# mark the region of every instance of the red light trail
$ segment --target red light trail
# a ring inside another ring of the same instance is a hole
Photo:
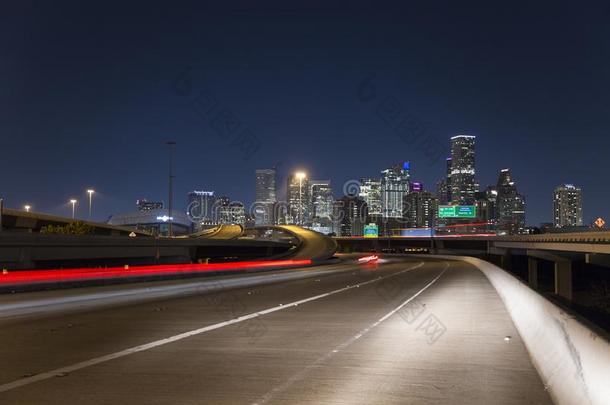
[[[76,268],[70,269],[9,271],[0,274],[0,286],[5,285],[32,283],[89,280],[96,279],[116,279],[160,275],[167,275],[188,274],[219,271],[236,271],[252,269],[261,269],[275,267],[290,267],[311,265],[312,260],[276,260],[272,261],[253,261],[200,264],[177,264],[100,268]]]

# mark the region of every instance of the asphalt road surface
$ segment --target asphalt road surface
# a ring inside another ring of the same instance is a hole
[[[0,404],[466,404],[539,404],[552,403],[501,300],[483,274],[466,263],[439,261],[423,258],[388,258],[377,264],[361,265],[350,256],[341,264],[270,273],[19,294],[0,296]]]

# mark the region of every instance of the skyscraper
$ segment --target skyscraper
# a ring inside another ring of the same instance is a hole
[[[187,214],[191,220],[200,226],[211,226],[216,224],[218,219],[214,210],[216,199],[213,191],[192,191],[188,193],[188,203]]]
[[[478,220],[485,222],[489,225],[487,229],[494,229],[498,219],[497,209],[498,193],[496,186],[488,186],[485,191],[477,192],[475,195],[476,199],[477,213]]]
[[[288,176],[287,184],[288,218],[285,220],[289,223],[296,224],[302,226],[308,226],[310,222],[311,204],[310,187],[309,180],[304,172],[296,172]]]
[[[273,225],[275,221],[273,213],[274,211],[273,207],[277,200],[276,193],[276,169],[257,169],[255,173],[255,206],[254,208],[255,222],[257,226]]]
[[[214,213],[213,217],[216,219],[218,223],[223,224],[227,224],[231,223],[230,217],[231,217],[229,209],[230,199],[228,196],[222,196],[217,197],[214,206]]]
[[[334,198],[330,184],[330,180],[313,180],[310,182],[311,186],[310,196],[311,194],[311,205],[312,209],[311,216],[311,228],[316,231],[327,234],[332,232],[332,219]]]
[[[514,234],[523,233],[525,226],[525,197],[518,193],[517,188],[513,180],[509,169],[502,169],[500,173],[497,185],[497,209],[498,229],[501,233]]]
[[[451,201],[451,176],[452,162],[452,158],[446,158],[446,174],[444,178],[437,184],[437,195],[439,202],[439,204],[444,205],[448,205]]]
[[[452,203],[458,205],[470,205],[475,203],[475,194],[478,190],[478,185],[475,179],[475,136],[465,135],[458,135],[451,138],[451,175],[450,179],[451,199]]]
[[[433,193],[426,191],[420,188],[417,192],[414,190],[404,197],[405,215],[406,226],[419,228],[424,227],[433,227],[436,223],[436,219],[438,208],[438,199]]]
[[[348,195],[342,197],[335,202],[335,206],[334,219],[336,222],[334,227],[337,231],[338,236],[363,236],[364,227],[368,222],[368,208],[366,203],[362,197],[352,195]]]
[[[235,201],[236,202],[230,202],[225,209],[225,215],[224,213],[225,223],[230,224],[236,224],[244,226],[246,221],[245,208],[243,203]]]
[[[372,179],[361,179],[360,191],[359,196],[363,198],[367,204],[368,208],[369,215],[374,216],[381,216],[382,214],[381,179]]]
[[[582,192],[580,188],[570,184],[564,184],[555,188],[554,193],[553,206],[554,204],[554,226],[559,228],[573,226],[583,226],[582,203]]]
[[[410,162],[404,162],[402,166],[398,165],[382,171],[381,188],[382,210],[382,214],[384,218],[403,218],[403,201],[404,197],[410,190]]]
[[[275,169],[257,169],[255,172],[256,177],[256,181],[255,200],[262,202],[276,202],[276,173]]]

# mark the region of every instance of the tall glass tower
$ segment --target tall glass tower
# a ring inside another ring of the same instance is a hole
[[[188,193],[188,201],[187,214],[192,221],[197,224],[197,228],[213,226],[217,225],[218,217],[216,211],[215,213],[216,199],[213,191],[199,191],[195,190]]]
[[[310,182],[305,173],[299,172],[289,175],[287,182],[287,191],[288,213],[287,223],[296,224],[302,226],[309,226],[310,222],[311,209]]]
[[[524,196],[518,193],[517,188],[513,180],[509,169],[502,169],[500,173],[496,188],[497,192],[497,207],[498,231],[510,234],[515,234],[522,233],[525,226],[525,200]]]
[[[398,165],[382,171],[381,187],[382,207],[382,213],[384,218],[403,218],[403,208],[404,196],[410,192],[410,163],[405,161],[402,166]]]
[[[446,175],[437,185],[437,195],[439,204],[446,205],[451,202],[451,178],[452,162],[452,158],[446,158]]]
[[[451,198],[452,203],[458,205],[471,205],[475,203],[475,193],[478,192],[478,185],[475,179],[475,136],[465,135],[458,135],[451,138],[451,174],[450,178]]]
[[[257,169],[255,173],[255,206],[254,210],[255,220],[255,224],[258,226],[273,225],[275,221],[274,214],[273,216],[274,205],[277,201],[276,196],[276,169]]]
[[[310,193],[311,197],[311,228],[316,231],[327,234],[332,232],[332,222],[334,198],[330,182],[330,180],[311,180],[310,185],[311,189]]]
[[[368,210],[369,215],[374,216],[381,216],[382,214],[381,179],[368,179],[361,179],[360,184],[360,191],[359,196],[363,198],[367,204]]]

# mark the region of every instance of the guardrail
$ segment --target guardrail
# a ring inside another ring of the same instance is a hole
[[[598,405],[607,404],[610,398],[610,344],[603,332],[594,331],[577,318],[540,295],[518,279],[493,264],[476,258],[463,256],[435,256],[450,260],[460,260],[472,264],[484,273],[496,290],[503,301],[528,350],[536,368],[555,403],[562,405],[576,405],[587,404]]]
[[[586,232],[564,233],[553,233],[533,235],[523,235],[503,236],[494,238],[494,241],[503,242],[514,242],[543,243],[610,243],[610,231],[599,231],[597,232]]]

